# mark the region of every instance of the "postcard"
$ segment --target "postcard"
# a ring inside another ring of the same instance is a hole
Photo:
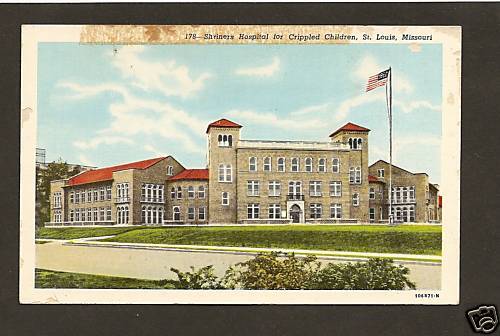
[[[459,304],[461,28],[452,26],[182,25],[26,25],[22,27],[20,265],[20,303],[211,304]]]

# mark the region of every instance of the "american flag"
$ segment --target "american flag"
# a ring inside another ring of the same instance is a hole
[[[390,69],[387,69],[375,75],[371,76],[368,78],[368,82],[366,86],[366,92],[367,92],[376,88],[382,86],[386,85],[388,78]]]

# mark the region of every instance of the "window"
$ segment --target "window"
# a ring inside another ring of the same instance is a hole
[[[81,221],[85,222],[86,220],[86,213],[85,209],[81,209],[80,213],[81,215]]]
[[[74,193],[73,191],[69,193],[69,201],[72,205],[74,202]]]
[[[277,219],[281,218],[281,208],[279,204],[272,204],[270,205],[269,206],[269,219]]]
[[[379,207],[379,212],[380,218],[379,216],[380,220],[383,220],[383,214],[382,207]]]
[[[415,220],[415,208],[412,204],[409,208],[409,218],[410,222],[414,222]]]
[[[105,209],[104,207],[100,207],[99,211],[100,221],[104,221],[105,219]]]
[[[88,203],[92,202],[92,189],[88,189],[87,192],[87,201]]]
[[[340,181],[334,181],[330,182],[330,196],[337,197],[341,197],[342,193],[341,192],[342,186],[342,182]]]
[[[176,197],[176,189],[177,188],[173,187],[171,189],[171,199],[175,199]]]
[[[385,170],[383,169],[378,169],[378,177],[380,178],[384,178],[385,176]]]
[[[332,172],[335,173],[339,173],[340,171],[340,159],[336,158],[333,158],[332,161]]]
[[[120,183],[116,185],[117,195],[117,201],[120,202],[128,202],[129,198],[129,184],[127,183]],[[100,187],[100,198],[102,202],[104,195],[104,187]]]
[[[250,196],[259,196],[259,181],[255,180],[250,180],[248,181],[247,182],[247,195]]]
[[[195,191],[193,186],[188,186],[188,198],[190,199],[194,199],[195,197]]]
[[[362,149],[362,139],[360,138],[349,138],[348,142],[351,149],[358,149],[358,150]]]
[[[61,222],[62,220],[61,214],[61,210],[55,210],[54,213],[54,222]]]
[[[72,222],[74,221],[74,210],[70,210],[69,215],[69,221]]]
[[[218,137],[218,146],[221,147],[232,147],[232,135],[223,134],[219,134]]]
[[[375,220],[375,209],[373,208],[369,208],[369,218],[372,222],[373,221]]]
[[[271,161],[271,157],[265,157],[263,163],[263,170],[266,171],[271,171],[272,169]]]
[[[167,175],[172,176],[173,174],[173,166],[169,166],[171,165],[167,166]]]
[[[80,201],[80,192],[78,191],[76,192],[75,193],[75,202],[77,205]]]
[[[402,187],[401,189],[401,193],[402,201],[403,203],[407,203],[408,201],[408,188],[406,187]]]
[[[281,185],[279,181],[269,181],[269,196],[280,196],[281,192]]]
[[[179,186],[177,188],[177,199],[182,199],[182,188],[183,187]]]
[[[312,158],[306,158],[305,161],[305,171],[307,172],[311,172],[313,171],[312,162]]]
[[[128,224],[129,220],[129,209],[128,205],[124,205],[117,207],[117,223],[120,224]],[[103,209],[104,211],[104,208],[100,208]]]
[[[249,171],[252,172],[256,172],[257,170],[257,158],[255,157],[250,157],[249,160]]]
[[[359,197],[359,193],[353,193],[352,196],[352,205],[355,206],[359,206],[359,201],[360,201]]]
[[[349,174],[349,182],[352,184],[361,184],[361,167],[350,167]]]
[[[397,187],[399,188],[396,188],[395,195],[395,203],[400,203],[401,201],[401,188]]]
[[[260,209],[259,204],[248,204],[247,209],[248,219],[258,219],[259,217],[259,213]]]
[[[80,193],[80,197],[81,203],[85,203],[86,199],[86,194],[84,190],[83,189]]]
[[[60,208],[61,206],[61,192],[55,192],[53,196],[53,200],[54,206],[52,207],[56,208]]]
[[[105,199],[105,189],[104,187],[100,187],[99,191],[100,201],[104,201]],[[127,188],[128,190],[128,185]]]
[[[181,220],[180,211],[180,207],[178,206],[174,206],[173,209],[173,220],[175,221],[179,221]]]
[[[292,158],[291,161],[291,171],[294,172],[298,172],[300,167],[299,166],[299,159],[297,158]]]
[[[109,205],[106,209],[106,221],[111,221],[112,214],[111,209],[111,208]]]
[[[93,201],[96,202],[98,201],[98,189],[94,189],[93,192]]]
[[[202,207],[198,208],[198,220],[201,221],[207,220],[206,219],[206,209],[205,207]]]
[[[222,200],[221,204],[224,206],[228,206],[229,204],[229,193],[227,192],[222,192]]]
[[[301,185],[301,181],[290,181],[289,184],[289,195],[301,195],[302,193]]]
[[[188,210],[188,220],[192,220],[191,221],[195,219],[195,208],[193,207],[189,207]]]
[[[335,219],[341,219],[342,217],[342,205],[340,204],[331,204],[330,209],[330,218]]]
[[[321,217],[322,212],[322,208],[321,204],[315,203],[311,203],[310,206],[310,218],[313,219],[320,219]]]
[[[219,182],[231,182],[232,180],[232,169],[231,165],[227,165],[221,164],[219,166]]]
[[[98,208],[96,207],[94,208],[93,209],[93,221],[96,222],[98,221]]]
[[[318,161],[318,172],[326,172],[326,159],[322,158],[321,157]]]
[[[111,200],[112,196],[112,186],[110,185],[106,187],[106,198],[107,200]]]
[[[203,199],[205,198],[205,187],[203,186],[199,186],[198,189],[198,198]]]
[[[280,172],[285,172],[285,158],[278,158],[277,163],[277,171]]]
[[[76,209],[75,212],[75,221],[78,221],[76,222],[80,221],[80,209]]]
[[[415,186],[411,186],[409,189],[409,196],[410,200],[408,201],[412,202],[415,202]]]
[[[87,219],[88,221],[92,221],[92,208],[87,208]]]
[[[321,190],[321,181],[310,181],[309,186],[310,196],[320,196],[322,195]]]
[[[369,187],[369,199],[374,200],[375,198],[375,190],[372,186],[370,189]]]

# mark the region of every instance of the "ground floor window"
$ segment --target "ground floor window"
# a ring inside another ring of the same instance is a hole
[[[178,206],[174,206],[173,209],[173,220],[175,221],[179,221],[181,220],[180,215],[180,207]]]
[[[313,203],[311,203],[310,206],[310,218],[313,219],[317,219],[321,218],[322,208],[321,204]]]
[[[120,224],[128,224],[129,220],[129,207],[128,205],[125,205],[117,207],[117,223]],[[105,208],[100,208],[103,209]]]
[[[102,207],[99,209],[100,221],[104,221],[105,219],[105,209],[106,208]]]
[[[147,206],[143,205],[141,209],[141,222],[145,224],[162,224],[163,220],[164,213],[164,209],[163,206]]]
[[[62,220],[61,210],[54,210],[54,222],[61,222]]]
[[[191,221],[195,219],[195,208],[193,207],[189,207],[188,210],[188,214],[187,212],[188,217],[189,218],[187,219]]]
[[[248,204],[247,209],[248,219],[258,219],[260,210],[259,204]]]
[[[206,220],[206,208],[204,207],[200,207],[198,210],[198,220],[202,221]]]
[[[392,214],[395,220],[395,221],[402,222],[414,222],[415,220],[415,208],[414,204],[409,206],[400,206],[392,207]]]
[[[86,221],[86,213],[85,209],[81,209],[81,221],[84,221],[82,222]]]
[[[353,193],[352,196],[352,205],[355,206],[359,206],[359,201],[360,201],[359,197],[359,193]]]
[[[342,205],[340,204],[331,204],[330,209],[330,218],[335,219],[341,219],[342,217]]]
[[[96,222],[98,221],[98,208],[93,208],[93,221]]]
[[[87,219],[89,222],[92,221],[92,208],[87,208]]]
[[[106,219],[107,221],[111,221],[112,214],[111,213],[111,208],[110,206],[106,208]]]
[[[369,218],[371,221],[375,220],[375,209],[373,208],[369,208]]]
[[[272,204],[270,205],[269,206],[269,219],[277,219],[281,218],[281,208],[279,204]]]
[[[72,222],[74,221],[74,210],[70,210],[69,215],[69,221]]]

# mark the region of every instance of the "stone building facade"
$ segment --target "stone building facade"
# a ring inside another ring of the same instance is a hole
[[[88,171],[65,180],[53,181],[51,185],[51,225],[123,225],[198,224],[329,223],[384,222],[388,220],[388,164],[381,159],[369,167],[368,163],[369,129],[349,122],[329,136],[329,141],[274,141],[241,139],[241,125],[221,118],[207,126],[207,167],[203,169],[187,169],[170,156]],[[427,174],[414,174],[393,165],[393,212],[396,220],[402,222],[424,222],[439,221],[438,187],[430,183]]]

